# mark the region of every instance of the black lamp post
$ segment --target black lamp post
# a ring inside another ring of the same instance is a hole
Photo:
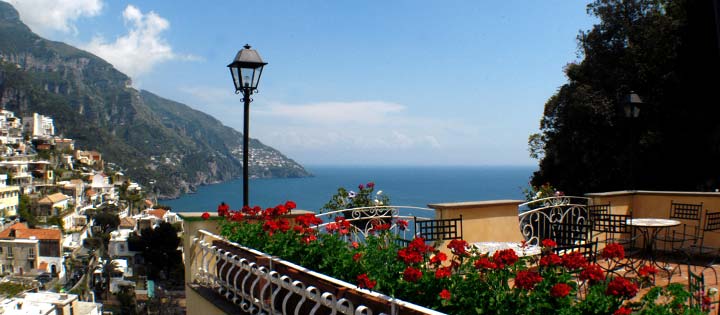
[[[630,148],[631,154],[629,176],[630,174],[631,185],[630,189],[635,190],[635,175],[634,171],[635,157],[635,143],[637,138],[635,134],[635,122],[632,120],[636,120],[639,116],[641,107],[643,102],[639,95],[632,91],[628,95],[625,102],[623,105],[623,109],[626,117],[630,122]]]
[[[243,148],[243,206],[248,206],[248,192],[249,164],[248,160],[249,152],[249,105],[252,100],[250,96],[257,91],[257,87],[264,67],[267,63],[263,61],[257,51],[251,48],[251,46],[246,44],[237,54],[232,63],[228,65],[232,76],[236,94],[243,93],[244,111]]]

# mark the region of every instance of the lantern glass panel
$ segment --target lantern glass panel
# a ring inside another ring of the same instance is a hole
[[[254,88],[257,86],[255,86],[253,81],[254,75],[254,69],[252,68],[241,68],[241,77],[242,87],[245,88]]]
[[[238,72],[238,68],[236,67],[230,67],[231,74],[233,79],[234,87],[235,85],[236,90],[239,90],[242,86],[240,79],[241,81],[241,79]]]

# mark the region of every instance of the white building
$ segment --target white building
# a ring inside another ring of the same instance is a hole
[[[26,314],[41,315],[102,315],[102,304],[89,302],[81,302],[76,294],[71,294],[48,292],[39,292],[37,293],[25,293],[20,296],[0,301],[0,314],[15,314],[22,315]]]
[[[129,236],[134,231],[127,229],[120,229],[114,231],[110,233],[110,238],[108,248],[108,254],[112,257],[125,257],[130,258],[134,257],[136,252],[129,250],[128,241]]]
[[[33,113],[33,116],[23,118],[24,127],[26,132],[34,138],[46,138],[54,136],[55,132],[53,119],[47,116],[41,115],[37,113]]]
[[[0,110],[0,144],[17,144],[23,142],[22,131],[22,127],[21,119],[15,116],[13,112],[5,110]]]
[[[0,217],[4,217],[13,216],[17,215],[17,212],[19,203],[20,187],[18,186],[6,186],[7,174],[0,174]]]

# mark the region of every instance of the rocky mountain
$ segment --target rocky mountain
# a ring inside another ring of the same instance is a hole
[[[180,103],[163,98],[147,91],[139,91],[131,87],[130,78],[99,57],[66,44],[41,38],[22,23],[16,10],[8,3],[0,1],[0,107],[13,111],[20,117],[36,112],[54,118],[57,133],[76,140],[77,146],[83,149],[101,151],[105,160],[120,165],[129,176],[143,184],[155,181],[155,187],[163,197],[175,197],[182,193],[191,192],[199,185],[226,181],[242,176],[242,134],[208,115]],[[251,155],[250,176],[256,178],[285,177],[301,177],[310,175],[303,167],[276,150],[251,138]]]

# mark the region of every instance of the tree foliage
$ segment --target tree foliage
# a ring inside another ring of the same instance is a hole
[[[540,159],[539,170],[533,175],[532,182],[536,185],[549,182],[571,194],[628,189],[669,190],[707,190],[716,188],[720,183],[720,126],[717,122],[720,112],[716,90],[719,85],[720,55],[717,26],[712,1],[702,0],[597,0],[588,5],[588,13],[600,20],[591,30],[579,32],[578,42],[581,61],[569,64],[565,69],[568,81],[546,102],[539,133],[529,136],[530,156]],[[623,108],[631,91],[640,95],[643,101],[638,118],[626,118]]]
[[[146,265],[148,279],[154,280],[169,279],[169,274],[175,274],[175,269],[183,269],[181,252],[178,249],[180,242],[177,230],[169,223],[163,222],[153,229],[149,228],[143,229],[140,236],[134,235],[128,240],[130,249],[136,251],[141,251]],[[181,279],[172,279],[176,281]]]

